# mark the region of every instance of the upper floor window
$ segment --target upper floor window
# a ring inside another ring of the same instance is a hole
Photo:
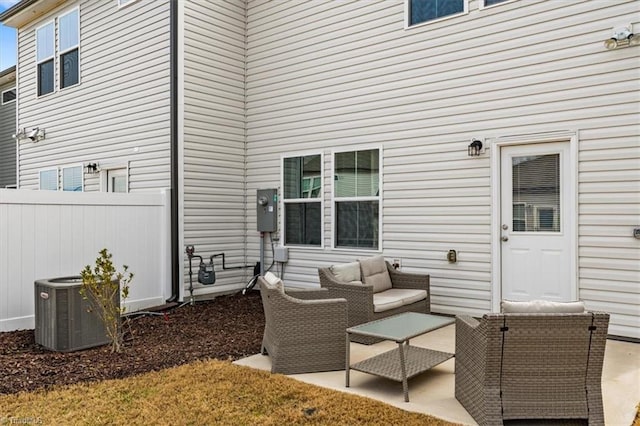
[[[322,167],[322,154],[309,155],[283,158],[283,183],[282,181],[284,212],[284,245],[296,245],[322,247],[322,184],[323,180]]]
[[[356,151],[334,152],[333,171],[334,231],[334,248],[380,249],[381,210],[380,205],[381,172],[380,174],[381,154],[379,149],[369,149]]]
[[[119,7],[123,7],[133,3],[137,1],[138,0],[118,0],[118,5]]]
[[[37,90],[38,97],[55,91],[56,71],[55,63],[57,58],[59,82],[58,87],[61,89],[78,84],[80,76],[79,51],[80,32],[79,27],[79,9],[75,8],[40,27],[36,31]]]
[[[1,102],[2,104],[6,104],[12,102],[16,100],[16,90],[17,89],[13,88],[2,92],[1,97]]]
[[[75,9],[58,18],[58,52],[60,72],[60,88],[68,87],[79,83],[79,10]]]
[[[55,57],[55,23],[52,21],[36,30],[36,49],[37,71],[37,92],[39,96],[53,92],[55,83],[55,69],[54,65]]]
[[[468,11],[467,7],[468,0],[408,0],[408,25],[411,26],[419,24],[424,22],[431,21],[451,16],[466,13]]]

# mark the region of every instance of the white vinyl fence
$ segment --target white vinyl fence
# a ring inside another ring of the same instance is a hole
[[[119,271],[124,263],[135,274],[126,303],[128,312],[163,304],[171,293],[169,192],[124,194],[91,192],[92,193],[0,189],[0,332],[34,327],[34,280],[78,275],[85,265],[93,265],[100,250],[106,247],[113,255],[113,261]]]

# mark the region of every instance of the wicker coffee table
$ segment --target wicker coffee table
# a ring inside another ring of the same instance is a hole
[[[408,312],[348,328],[346,332],[346,387],[350,386],[350,369],[380,376],[403,383],[404,401],[409,402],[408,387],[408,380],[453,357],[454,354],[409,345],[410,339],[454,323],[454,318],[411,312]],[[350,351],[351,335],[357,335],[373,337],[396,341],[398,347],[389,351],[350,365]]]

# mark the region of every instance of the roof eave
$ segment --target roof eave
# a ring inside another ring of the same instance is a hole
[[[13,6],[0,14],[0,22],[6,26],[16,28],[20,28],[41,17],[53,9],[66,2],[68,0],[22,0]]]

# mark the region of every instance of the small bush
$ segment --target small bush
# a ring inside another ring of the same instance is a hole
[[[81,271],[82,283],[80,290],[82,297],[89,301],[92,311],[99,317],[103,324],[108,337],[111,341],[112,352],[121,352],[124,337],[123,326],[121,318],[125,310],[121,305],[120,300],[124,301],[128,296],[130,283],[134,275],[128,271],[128,266],[123,264],[123,272],[117,271],[112,262],[112,254],[105,248],[100,251],[93,268],[89,264]],[[120,298],[116,297],[120,291]]]

